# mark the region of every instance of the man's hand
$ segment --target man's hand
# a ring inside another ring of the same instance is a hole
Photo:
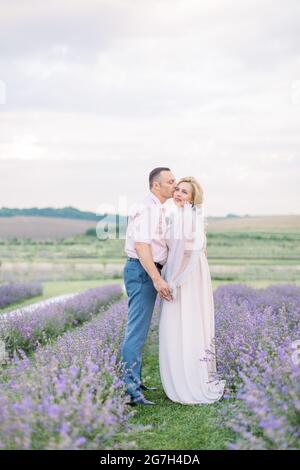
[[[164,299],[168,301],[171,301],[172,299],[171,289],[170,287],[165,280],[161,277],[160,277],[152,282],[159,295]]]
[[[154,263],[150,244],[141,242],[135,242],[135,248],[141,263],[147,273],[148,273],[152,280],[155,288],[160,296],[166,300],[172,300],[171,289],[169,285],[166,282],[161,276],[157,268]]]

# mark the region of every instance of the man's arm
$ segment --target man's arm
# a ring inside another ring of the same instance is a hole
[[[167,300],[172,301],[171,290],[168,284],[164,281],[154,263],[150,244],[141,242],[135,242],[135,249],[140,261],[142,265],[153,281],[154,286],[160,296]]]

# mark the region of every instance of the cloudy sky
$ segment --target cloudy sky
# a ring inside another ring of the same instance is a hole
[[[0,207],[62,207],[68,205],[95,212],[102,203],[110,204],[124,213],[128,204],[143,197],[148,189],[147,177],[151,169],[157,166],[170,166],[177,178],[189,175],[196,176],[204,187],[208,215],[245,214],[299,214],[300,146],[300,0],[121,0],[53,0],[46,2],[27,0],[0,0]]]

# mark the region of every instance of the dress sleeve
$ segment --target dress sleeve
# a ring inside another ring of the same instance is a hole
[[[206,240],[205,225],[206,223],[204,217],[203,207],[199,206],[194,209],[192,215],[192,221],[190,229],[187,231],[188,235],[186,241],[185,250],[200,251],[206,248]]]
[[[195,208],[187,207],[186,210],[181,212],[178,226],[182,229],[181,236],[176,239],[174,248],[171,255],[170,260],[168,259],[169,268],[168,273],[168,281],[175,288],[183,283],[193,268],[201,250],[205,247],[205,234],[203,214],[202,210]]]

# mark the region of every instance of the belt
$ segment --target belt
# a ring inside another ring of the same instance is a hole
[[[130,261],[140,262],[141,261],[137,258],[135,258],[127,257],[127,260]],[[161,263],[155,262],[154,263],[159,270],[162,270],[163,266],[164,265],[159,264]]]

